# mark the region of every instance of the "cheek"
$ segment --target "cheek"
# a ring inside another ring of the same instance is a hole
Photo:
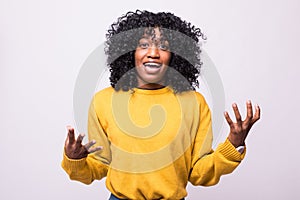
[[[138,64],[138,56],[136,52],[134,55],[135,66],[136,65]]]
[[[163,59],[163,61],[165,65],[169,65],[171,58],[171,53],[169,52],[165,52],[162,57]]]
[[[143,62],[143,58],[145,57],[146,52],[142,50],[136,50],[134,54],[135,65],[137,66],[141,64]]]

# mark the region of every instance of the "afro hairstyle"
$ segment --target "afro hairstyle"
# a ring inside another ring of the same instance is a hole
[[[202,64],[200,57],[201,50],[200,48],[199,39],[207,40],[201,31],[201,30],[171,13],[167,12],[162,12],[154,13],[147,11],[136,10],[135,12],[128,12],[111,25],[106,35],[105,52],[107,56],[107,63],[110,73],[110,81],[111,85],[116,91],[120,90],[127,91],[137,87],[137,76],[135,66],[134,53],[140,39],[144,34],[150,35],[154,34],[153,28],[159,28],[163,39],[169,41],[169,48],[171,55],[169,66],[165,76],[165,82],[164,84],[172,87],[175,93],[184,91],[195,90],[195,87],[199,87],[199,83],[197,79],[200,73],[200,69]]]

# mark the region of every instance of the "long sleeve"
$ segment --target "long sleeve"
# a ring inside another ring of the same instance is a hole
[[[103,150],[90,154],[89,154],[87,158],[79,159],[72,159],[68,158],[64,153],[63,157],[62,166],[69,176],[71,180],[76,180],[86,184],[89,184],[95,180],[99,180],[107,175],[108,168],[111,158],[109,144],[109,142],[97,116],[94,106],[94,99],[90,106],[88,118],[88,130],[89,140],[95,140],[96,142],[95,146],[103,146]]]
[[[245,156],[245,151],[241,154],[237,151],[235,147],[230,143],[228,139],[217,147],[216,151],[213,151],[211,147],[212,145],[212,135],[211,114],[208,106],[204,99],[201,95],[198,95],[199,100],[200,104],[200,122],[193,148],[192,153],[192,167],[190,171],[189,181],[194,185],[198,185],[207,186],[214,185],[218,183],[222,175],[231,173],[239,164]]]
[[[182,199],[187,195],[186,188],[188,181],[195,185],[212,185],[218,182],[221,175],[232,172],[240,162],[244,155],[239,153],[228,141],[218,147],[214,153],[212,149],[212,142],[211,119],[209,108],[201,94],[191,91],[175,94],[171,88],[167,87],[156,90],[147,90],[137,89],[133,91],[119,91],[115,93],[114,88],[110,87],[96,93],[89,110],[88,127],[89,140],[96,140],[96,146],[103,146],[103,150],[96,152],[81,160],[72,160],[64,156],[63,167],[69,175],[71,179],[80,181],[89,184],[95,179],[100,179],[107,175],[106,186],[111,193],[121,199]],[[163,128],[154,135],[147,138],[131,135],[118,126],[116,119],[118,112],[113,112],[112,99],[124,94],[129,95],[130,101],[117,105],[126,107],[133,122],[142,127],[146,126],[151,122],[148,111],[155,105],[161,105],[167,115]],[[119,148],[117,152],[115,147]]]
[[[64,153],[62,164],[63,169],[66,171],[72,181],[73,180],[79,181],[83,183],[88,184],[92,183],[95,179],[99,180],[106,176],[107,172],[107,166],[104,164],[100,162],[92,155],[88,155],[88,157],[87,158],[79,159],[80,160],[73,159],[69,159]]]

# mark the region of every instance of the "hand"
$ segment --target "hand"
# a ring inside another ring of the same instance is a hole
[[[243,145],[245,145],[245,140],[251,128],[256,121],[260,119],[260,109],[258,105],[255,106],[255,113],[253,117],[252,105],[250,100],[248,100],[246,104],[247,106],[247,116],[246,118],[243,122],[237,106],[235,103],[232,105],[236,119],[236,123],[233,122],[229,116],[228,112],[224,113],[225,118],[230,127],[230,132],[228,138],[231,143],[236,147]]]
[[[82,139],[83,139],[85,135],[84,134],[80,134],[75,141],[74,130],[71,126],[67,126],[68,131],[68,135],[66,140],[65,143],[65,153],[68,158],[73,159],[79,159],[87,157],[88,154],[97,151],[101,150],[103,148],[100,146],[92,148],[91,148],[96,142],[97,141],[93,140],[84,145],[82,145]]]

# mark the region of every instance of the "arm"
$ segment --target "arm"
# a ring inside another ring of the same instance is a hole
[[[211,150],[212,141],[211,118],[210,112],[208,107],[204,99],[200,100],[200,125],[195,139],[192,157],[192,168],[190,172],[189,180],[192,184],[197,185],[210,186],[218,183],[222,175],[230,173],[236,168],[245,156],[245,151],[241,154],[235,148],[241,145],[244,145],[244,141],[251,127],[259,118],[260,111],[258,107],[256,108],[256,112],[251,123],[248,122],[250,119],[250,107],[249,103],[247,103],[247,118],[243,121],[239,122],[238,117],[237,118],[237,123],[233,123],[231,120],[230,129],[230,133],[228,137],[225,142],[219,145],[215,151]],[[247,122],[248,126],[243,126],[245,128],[237,129],[238,123],[242,124]],[[233,108],[236,114],[237,114],[235,106],[237,106],[234,104]],[[228,116],[227,118],[225,112],[225,117],[228,122]]]
[[[109,149],[109,144],[105,134],[98,120],[92,101],[89,111],[88,126],[89,136],[90,142],[84,145],[81,144],[84,136],[83,134],[80,134],[76,141],[74,135],[74,129],[68,126],[68,135],[65,144],[64,154],[62,164],[63,169],[67,172],[71,180],[76,180],[86,184],[90,184],[95,179],[99,180],[106,176],[108,168],[109,159],[110,152]],[[96,145],[96,148],[91,146]],[[102,159],[107,157],[108,159]]]

